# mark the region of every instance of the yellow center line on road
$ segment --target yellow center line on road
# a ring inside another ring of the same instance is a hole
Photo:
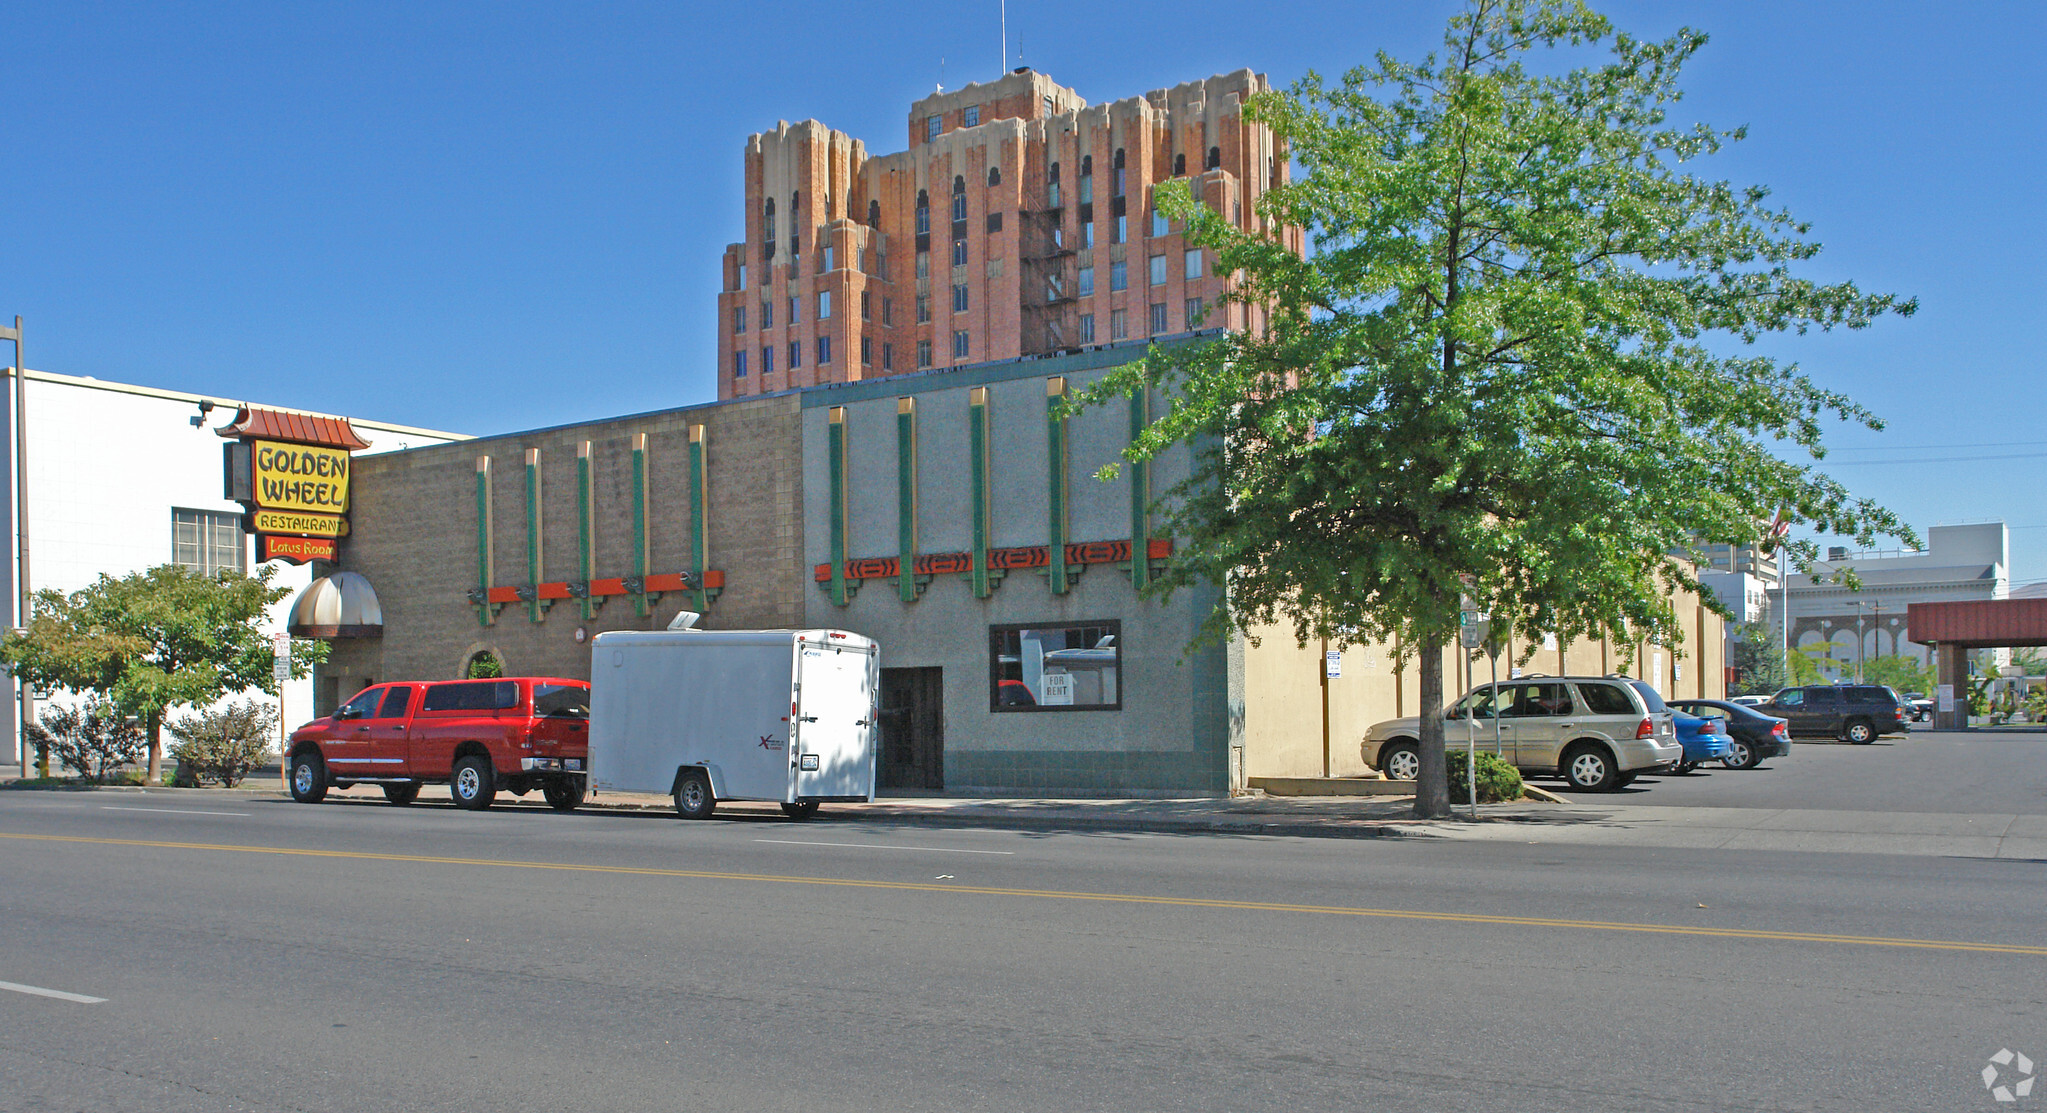
[[[0,839],[353,860],[518,869],[974,895],[1243,911],[1277,912],[1497,926],[1544,927],[1749,940],[1838,944],[2047,957],[2047,946],[1695,926],[1318,905],[1102,892],[1070,891],[619,866],[610,865],[391,854],[352,851],[84,837],[0,832]]]

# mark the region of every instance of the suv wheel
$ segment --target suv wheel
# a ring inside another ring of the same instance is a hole
[[[1877,734],[1869,720],[1857,719],[1848,722],[1844,728],[1844,737],[1848,742],[1858,745],[1864,745],[1872,743]]]
[[[476,754],[458,759],[454,764],[450,781],[451,797],[458,807],[470,810],[487,809],[494,799],[496,789],[494,775],[488,758]]]
[[[1570,787],[1582,791],[1603,792],[1617,788],[1618,774],[1613,757],[1602,747],[1595,744],[1581,743],[1566,749],[1560,769]]]
[[[1417,749],[1412,743],[1402,742],[1389,747],[1381,756],[1380,768],[1386,777],[1393,780],[1412,781],[1418,779],[1420,763]]]

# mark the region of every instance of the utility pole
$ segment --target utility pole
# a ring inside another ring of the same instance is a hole
[[[30,531],[29,527],[25,408],[25,359],[23,355],[23,319],[17,314],[12,330],[0,326],[0,339],[12,340],[15,351],[13,383],[16,485],[16,511],[18,526],[17,598],[16,627],[25,629],[30,620],[31,602],[30,575]],[[25,780],[29,774],[29,728],[34,722],[33,692],[25,681],[17,681],[19,717],[17,721],[17,745],[21,775]]]

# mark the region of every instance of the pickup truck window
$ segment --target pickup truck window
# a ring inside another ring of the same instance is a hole
[[[578,718],[587,718],[589,714],[589,689],[576,685],[536,684],[534,688],[534,715],[543,717],[552,716]]]
[[[385,719],[403,718],[407,712],[411,690],[407,687],[399,686],[389,689],[382,702],[378,717]]]
[[[379,698],[383,695],[383,690],[371,688],[364,691],[347,702],[336,714],[336,719],[353,718],[365,718],[375,713]]]
[[[427,691],[421,707],[421,711],[483,711],[516,708],[519,704],[518,684],[514,681],[478,681],[432,685]]]

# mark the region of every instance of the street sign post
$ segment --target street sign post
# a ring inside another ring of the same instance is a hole
[[[289,785],[288,722],[285,713],[285,684],[291,679],[291,635],[287,632],[278,632],[271,636],[273,655],[273,675],[278,691],[278,714],[280,737],[280,770],[282,779]]]

